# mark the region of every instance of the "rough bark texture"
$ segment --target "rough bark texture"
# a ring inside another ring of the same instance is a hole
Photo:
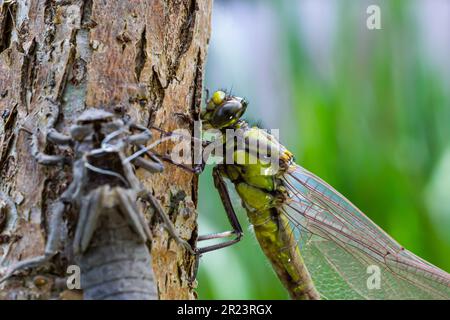
[[[71,180],[70,167],[44,167],[36,163],[30,153],[30,134],[20,127],[45,132],[49,113],[60,112],[55,127],[65,133],[78,115],[87,108],[100,107],[119,113],[127,114],[137,122],[146,126],[155,125],[167,130],[178,128],[193,129],[191,121],[197,119],[201,100],[203,71],[210,28],[211,0],[119,0],[7,0],[0,3],[0,191],[12,200],[17,210],[17,215],[8,200],[0,198],[0,267],[41,254],[44,249],[47,233],[48,210]],[[146,187],[153,191],[174,222],[183,238],[194,244],[197,236],[196,213],[197,178],[169,164],[164,173],[152,175],[144,172],[137,172]],[[152,229],[155,236],[152,248],[153,266],[161,299],[194,299],[195,293],[189,281],[194,259],[168,237],[167,233],[156,221]],[[64,251],[55,258],[50,266],[22,274],[7,283],[0,291],[0,299],[74,298],[79,297],[75,292],[66,290],[64,278],[69,256],[66,242]],[[76,212],[67,212],[65,229],[71,239],[76,221]],[[49,153],[61,152],[45,142],[45,136],[41,134],[40,149]],[[182,113],[188,117],[176,117],[175,113]],[[56,111],[52,101],[59,103]]]

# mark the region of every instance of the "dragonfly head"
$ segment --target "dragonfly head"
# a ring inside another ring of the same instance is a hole
[[[219,129],[231,127],[237,123],[244,113],[247,107],[248,103],[245,99],[228,94],[224,91],[218,90],[213,93],[211,97],[207,102],[206,109],[201,113],[201,118],[206,129],[211,128]]]

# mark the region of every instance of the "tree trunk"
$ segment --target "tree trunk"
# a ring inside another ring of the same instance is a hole
[[[202,90],[203,71],[210,31],[211,1],[183,0],[172,1],[154,0],[5,0],[0,2],[0,260],[0,273],[14,263],[43,253],[47,237],[49,210],[72,180],[70,167],[45,167],[36,163],[30,151],[30,131],[45,131],[48,124],[48,114],[57,114],[56,129],[67,134],[70,126],[83,110],[95,107],[128,115],[138,123],[148,127],[154,125],[166,130],[181,128],[193,130],[192,120],[198,119]],[[147,188],[153,192],[171,218],[182,238],[194,245],[197,235],[196,213],[197,177],[167,163],[163,174],[151,174],[138,170],[137,175]],[[195,299],[195,292],[189,280],[193,267],[193,257],[171,239],[158,222],[151,224],[154,236],[152,248],[153,266],[161,299]],[[79,294],[65,287],[66,268],[70,261],[67,249],[72,243],[65,243],[60,253],[45,267],[21,273],[2,285],[0,299],[17,299],[80,298]],[[72,240],[77,212],[65,212],[65,231]],[[52,154],[60,152],[41,136],[39,150]],[[178,113],[186,115],[179,118]]]

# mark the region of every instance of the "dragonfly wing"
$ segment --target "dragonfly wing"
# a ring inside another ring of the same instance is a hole
[[[402,247],[345,198],[325,182],[299,165],[293,165],[283,177],[290,197],[283,207],[283,211],[289,219],[295,231],[303,257],[318,290],[326,299],[450,299],[450,276],[445,272],[419,258]]]

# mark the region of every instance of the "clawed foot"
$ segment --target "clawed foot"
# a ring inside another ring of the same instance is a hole
[[[197,253],[188,242],[184,240],[179,237],[174,237],[175,241],[187,251],[191,254],[196,255],[194,254],[198,254]]]
[[[199,249],[195,249],[194,251],[195,256],[195,260],[194,264],[193,273],[188,279],[190,287],[191,287],[196,280],[197,274],[198,273],[199,261],[201,257],[201,255],[198,250]]]
[[[55,254],[49,254],[41,256],[40,256],[22,261],[15,264],[9,267],[5,275],[1,278],[0,279],[0,284],[7,280],[14,275],[14,273],[30,268],[33,268],[42,265],[50,260],[54,255]]]
[[[188,114],[182,113],[177,113],[179,112],[173,114],[182,121],[192,126],[194,122],[191,118],[192,117]]]

